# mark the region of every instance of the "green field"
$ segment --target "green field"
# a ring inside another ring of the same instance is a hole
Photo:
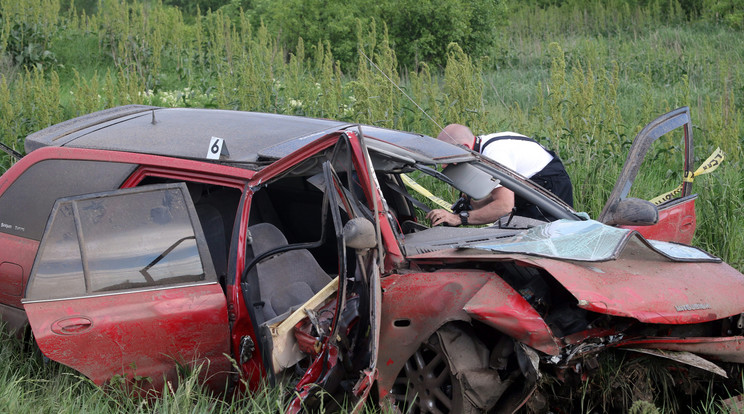
[[[268,2],[234,1],[215,11],[184,12],[157,1],[85,1],[79,10],[60,0],[0,1],[0,141],[23,153],[23,138],[36,130],[92,111],[130,103],[251,110],[339,119],[437,135],[439,127],[454,122],[467,124],[477,133],[511,130],[532,136],[560,154],[574,182],[576,208],[596,218],[611,190],[635,134],[655,117],[681,106],[690,106],[694,129],[696,168],[719,146],[727,158],[716,172],[696,178],[698,230],[693,242],[744,272],[744,151],[744,35],[740,2],[689,1],[550,1],[498,3],[499,18],[490,23],[491,43],[477,54],[470,45],[442,42],[430,62],[397,58],[395,43],[403,44],[394,24],[344,14],[345,33],[331,19],[324,28],[306,29],[311,41],[279,35],[276,13],[272,24],[260,10],[238,7]],[[26,359],[15,340],[7,338],[0,349],[0,407],[12,407],[7,412],[146,412],[279,411],[278,393],[271,391],[262,399],[226,404],[201,395],[196,385],[181,388],[156,401],[141,401],[104,393],[73,373],[37,358]],[[682,181],[682,137],[656,144],[632,195],[648,199],[675,188]],[[0,155],[0,172],[8,168],[14,160]],[[728,15],[704,12],[731,5]],[[717,410],[712,399],[703,410],[708,412]]]

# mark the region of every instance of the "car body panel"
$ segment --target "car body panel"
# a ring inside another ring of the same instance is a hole
[[[202,230],[184,184],[166,184],[65,198],[56,202],[42,240],[23,303],[39,347],[49,357],[84,373],[99,385],[112,379],[114,375],[122,375],[129,381],[146,377],[153,387],[161,388],[164,373],[168,380],[176,380],[176,366],[202,366],[206,378],[214,377],[224,388],[224,377],[230,369],[227,312],[224,292],[217,282]],[[160,234],[145,234],[144,229],[153,229]]]
[[[382,279],[383,290],[380,329],[380,344],[378,362],[380,388],[383,393],[390,389],[397,374],[412,352],[444,323],[459,320],[463,321],[478,320],[504,334],[518,338],[525,343],[548,354],[556,354],[559,349],[559,344],[550,329],[526,300],[510,286],[492,273],[463,269],[463,270],[426,273],[410,273],[389,275]]]
[[[625,347],[644,348],[664,350],[689,352],[709,358],[715,361],[722,361],[738,363],[744,363],[744,336],[730,336],[728,337],[708,337],[686,338],[669,338],[661,337],[653,338],[631,339],[620,342],[618,346]]]
[[[130,380],[140,377],[148,378],[155,389],[162,389],[164,377],[172,382],[177,378],[176,365],[195,367],[204,364],[200,369],[213,375],[216,386],[224,389],[225,377],[232,366],[228,358],[230,347],[224,292],[216,282],[201,285],[124,293],[66,300],[31,302],[24,305],[38,345],[46,357],[76,369],[99,385],[106,383],[116,373]]]
[[[469,153],[461,148],[437,142],[424,135],[370,126],[360,127],[354,124],[324,119],[254,112],[190,108],[166,108],[137,105],[131,105],[105,110],[58,124],[30,135],[26,140],[26,149],[28,153],[46,146],[59,146],[132,152],[188,159],[205,159],[212,137],[224,138],[228,153],[221,157],[220,162],[237,164],[255,162],[259,160],[274,161],[285,157],[315,140],[337,131],[362,129],[364,135],[404,148],[420,152],[428,158],[439,161],[469,157]]]
[[[453,262],[512,260],[545,270],[568,290],[577,300],[580,307],[599,313],[635,318],[644,323],[679,324],[707,322],[741,313],[742,307],[738,299],[744,296],[744,276],[735,269],[723,262],[707,261],[703,262],[673,261],[645,247],[632,246],[625,249],[617,259],[597,262],[585,262],[564,260],[520,254],[490,254],[472,249],[450,249],[408,257],[420,263]]]
[[[600,313],[634,318],[645,323],[674,324],[686,324],[707,322],[739,314],[742,310],[739,300],[744,294],[744,279],[740,273],[724,263],[687,263],[683,262],[665,263],[627,257],[622,260],[594,263],[562,262],[533,257],[532,262],[548,271],[577,298],[580,307]],[[717,277],[709,278],[714,273]],[[705,286],[705,290],[698,287]]]
[[[545,321],[525,298],[501,278],[492,278],[483,285],[478,292],[473,295],[463,308],[472,318],[478,320],[519,341],[533,348],[550,355],[555,355],[559,353],[561,345]]]
[[[319,138],[328,130],[336,130],[347,124],[342,122],[301,117],[261,113],[220,110],[144,107],[134,107],[142,109],[132,115],[103,122],[92,121],[92,126],[78,125],[60,137],[57,130],[48,131],[43,130],[27,138],[28,152],[44,145],[55,145],[71,147],[135,152],[191,159],[206,159],[212,137],[223,138],[229,154],[228,159],[232,162],[255,162],[263,152],[268,159],[276,159],[310,142],[312,137]],[[287,149],[276,152],[270,149],[283,143],[294,143]],[[107,117],[105,110],[99,117]]]
[[[659,219],[657,224],[646,226],[632,226],[624,225],[620,227],[637,231],[648,239],[660,240],[686,244],[691,244],[696,228],[695,201],[698,195],[691,195],[671,201],[658,208],[659,212]]]
[[[0,293],[0,302],[7,305],[20,308],[23,295],[39,244],[37,241],[8,234],[0,233],[0,243],[3,247],[4,253],[3,261],[0,265],[0,285],[4,288]]]

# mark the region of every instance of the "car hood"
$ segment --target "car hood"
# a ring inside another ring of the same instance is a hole
[[[562,220],[522,231],[487,228],[476,231],[454,232],[450,229],[436,231],[447,238],[422,243],[423,236],[413,237],[407,250],[409,260],[432,262],[443,260],[451,262],[497,261],[512,260],[544,269],[576,298],[579,307],[595,312],[633,318],[646,323],[681,324],[712,321],[744,312],[740,299],[744,294],[744,275],[715,257],[701,250],[690,246],[646,240],[635,231],[610,227],[594,221],[573,222]]]

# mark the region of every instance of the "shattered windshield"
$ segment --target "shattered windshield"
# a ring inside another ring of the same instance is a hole
[[[462,246],[477,249],[497,252],[520,253],[571,260],[584,261],[604,261],[616,258],[625,246],[630,236],[641,237],[631,230],[608,226],[594,220],[574,221],[564,219],[534,227],[513,236],[481,243],[475,243]],[[679,244],[649,240],[649,247],[661,254],[675,260],[691,260],[714,261],[718,259],[697,248]]]

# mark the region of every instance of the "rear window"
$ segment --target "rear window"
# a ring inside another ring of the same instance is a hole
[[[187,190],[184,184],[168,184],[116,191],[112,193],[62,199],[54,207],[47,232],[44,236],[31,276],[27,294],[29,300],[55,299],[131,289],[145,288],[201,281],[214,278],[214,271],[210,268],[206,271],[201,257],[209,257],[206,245],[197,242],[194,227],[199,225],[193,208],[186,200]]]
[[[6,233],[35,240],[40,240],[54,202],[60,198],[106,191],[118,188],[137,166],[133,164],[77,160],[54,159],[41,161],[28,168],[0,197],[0,232]]]

